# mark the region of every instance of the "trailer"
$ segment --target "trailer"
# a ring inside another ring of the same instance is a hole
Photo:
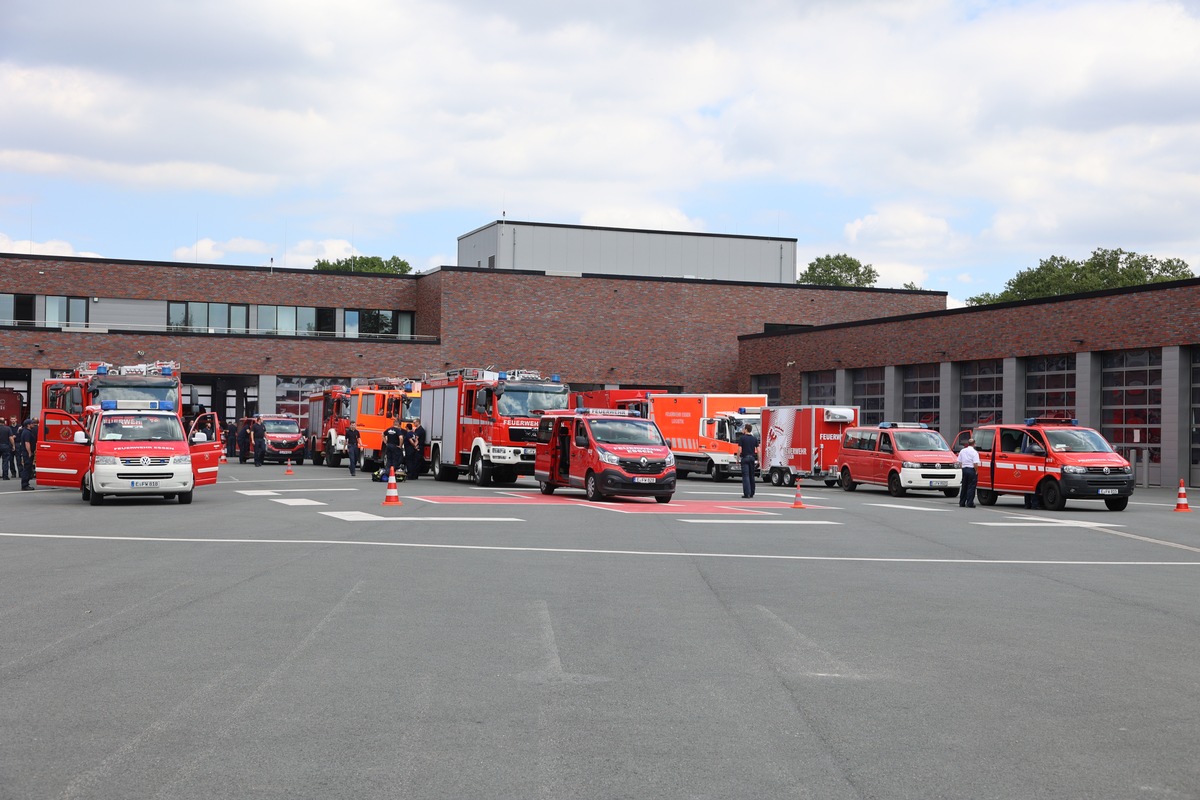
[[[838,480],[842,438],[845,430],[858,424],[859,408],[853,406],[795,405],[762,408],[762,435],[760,439],[759,460],[762,478],[777,486],[792,486],[800,479],[823,480],[826,486],[835,486]]]

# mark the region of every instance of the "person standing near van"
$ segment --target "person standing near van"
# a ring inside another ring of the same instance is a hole
[[[975,446],[975,438],[969,438],[966,446],[958,453],[958,462],[962,471],[962,481],[959,502],[959,507],[975,508],[975,500],[977,484],[977,469],[981,460]]]
[[[22,485],[21,490],[35,490],[31,483],[36,477],[36,468],[35,464],[37,435],[37,421],[31,418],[26,420],[16,438],[17,454],[20,460],[18,465]]]
[[[255,417],[254,423],[250,427],[250,442],[253,450],[255,467],[262,467],[266,449],[266,432],[261,415]]]
[[[2,466],[2,480],[10,480],[10,472],[15,471],[13,458],[15,443],[15,433],[4,418],[0,418],[0,466]]]
[[[350,420],[345,436],[349,466],[349,472],[351,476],[355,476],[359,458],[360,445],[361,435],[357,427],[356,421]]]
[[[742,435],[738,437],[739,454],[742,473],[743,491],[743,498],[752,498],[755,493],[755,471],[759,439],[753,433],[753,425],[748,423],[744,427]]]
[[[401,422],[398,417],[382,434],[382,442],[385,448],[386,458],[385,469],[404,470],[403,454],[403,441],[404,433],[401,427]]]

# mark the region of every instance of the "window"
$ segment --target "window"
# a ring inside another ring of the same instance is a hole
[[[1069,419],[1076,417],[1076,354],[1065,354],[1029,359],[1025,362],[1026,379],[1025,406],[1027,416],[1033,417]]]
[[[998,423],[1001,419],[1003,403],[1003,361],[999,359],[984,361],[966,362],[961,365],[960,387],[960,428],[972,428],[981,425]]]
[[[376,310],[357,309],[346,311],[345,334],[347,338],[356,338],[362,336],[372,336],[407,337],[413,334],[414,317],[412,312],[385,310]]]
[[[329,308],[259,305],[257,331],[267,334],[291,336],[298,335],[303,336],[336,335],[336,309]],[[346,312],[348,324],[350,312]]]
[[[855,370],[853,374],[853,405],[860,406],[860,425],[875,425],[883,421],[885,394],[885,367],[873,367]]]
[[[176,331],[226,333],[248,333],[248,305],[237,304],[173,301],[168,303],[167,324],[168,330]]]
[[[86,297],[46,296],[45,327],[87,326],[87,308],[88,302]]]
[[[0,325],[20,325],[31,326],[35,324],[35,296],[31,294],[0,294]]]
[[[1161,451],[1162,397],[1162,354],[1159,348],[1104,353],[1102,361],[1102,378],[1101,433],[1132,462],[1138,453],[1128,453],[1132,449],[1121,445],[1156,445],[1149,449],[1150,463],[1160,463]]]
[[[940,429],[940,364],[920,364],[905,366],[903,374],[903,406],[902,421],[923,423],[934,429]]]
[[[765,394],[768,398],[767,405],[772,406],[778,406],[781,402],[781,389],[780,385],[781,377],[779,373],[751,375],[751,391],[754,393]]]
[[[836,400],[836,370],[827,370],[807,373],[806,402],[810,404],[823,405],[833,405]]]

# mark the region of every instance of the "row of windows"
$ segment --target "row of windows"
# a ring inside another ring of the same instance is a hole
[[[167,324],[169,329],[187,331],[245,333],[249,332],[249,305],[199,302],[168,302]],[[337,334],[336,309],[325,307],[304,307],[259,305],[256,332],[278,335],[332,336]],[[363,309],[346,309],[344,316],[344,334],[348,339],[362,336],[411,336],[413,332],[413,313],[393,310]]]
[[[45,296],[46,305],[44,327],[63,327],[87,325],[88,320],[88,297]],[[0,293],[0,324],[7,324],[31,326],[37,324],[35,309],[36,296],[31,294],[8,294]]]

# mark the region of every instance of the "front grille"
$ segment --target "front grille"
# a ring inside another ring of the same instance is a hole
[[[921,478],[927,480],[952,480],[956,477],[956,473],[952,472],[947,473],[931,472],[921,472]]]
[[[144,466],[161,466],[169,464],[171,460],[170,456],[164,457],[150,457]],[[124,466],[143,466],[142,457],[137,457],[121,458],[121,464]]]
[[[649,460],[643,465],[640,459],[621,459],[619,465],[624,471],[630,474],[657,475],[662,473],[665,469],[665,461],[659,460]]]
[[[509,428],[509,437],[512,442],[531,443],[536,443],[537,439],[537,428]]]
[[[948,462],[920,462],[920,469],[934,469],[939,470],[951,468],[952,461]]]
[[[117,472],[117,478],[121,480],[130,480],[134,481],[141,480],[170,480],[174,478],[174,473],[123,473]]]
[[[1121,468],[1109,467],[1091,467],[1087,467],[1087,474],[1123,476],[1129,473],[1121,472]],[[1106,468],[1109,472],[1105,472]]]

